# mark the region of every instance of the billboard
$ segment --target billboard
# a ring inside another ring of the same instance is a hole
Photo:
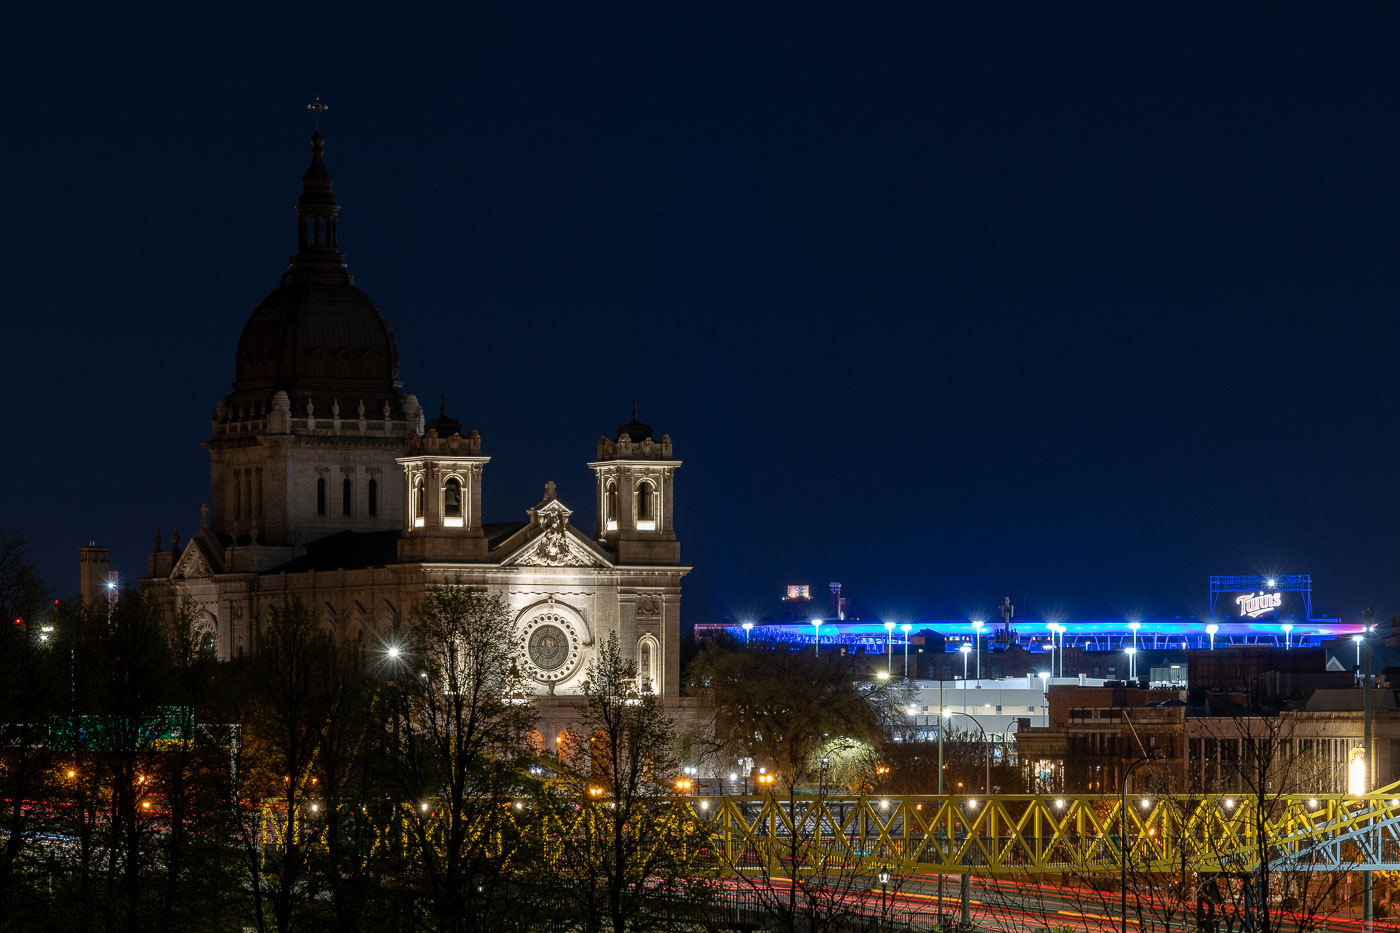
[[[787,585],[787,598],[790,599],[810,599],[810,585],[802,584],[804,585]]]

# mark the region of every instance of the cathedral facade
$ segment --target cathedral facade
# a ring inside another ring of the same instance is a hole
[[[633,419],[598,441],[594,458],[596,534],[583,534],[548,482],[540,500],[517,522],[485,523],[482,508],[488,462],[479,436],[445,414],[429,419],[415,396],[402,391],[396,341],[384,315],[352,279],[337,240],[338,207],[318,130],[297,207],[297,246],[279,286],[252,312],[238,343],[232,392],[216,404],[207,441],[212,489],[198,529],[187,541],[152,551],[141,587],[171,609],[188,598],[196,605],[202,645],[228,660],[257,650],[260,625],[272,610],[299,599],[335,640],[374,650],[397,619],[409,620],[417,601],[434,585],[460,582],[503,597],[514,614],[516,659],[538,699],[547,744],[580,705],[588,660],[612,633],[637,664],[640,685],[679,708],[679,607],[683,575],[674,523],[675,459],[670,438]]]

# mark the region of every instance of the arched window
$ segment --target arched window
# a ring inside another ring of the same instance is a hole
[[[644,693],[655,693],[657,681],[655,667],[655,642],[649,635],[641,640],[638,647],[638,686],[640,691]]]
[[[326,482],[323,476],[317,479],[316,495],[317,497],[317,515],[325,516],[326,512]]]
[[[638,483],[636,493],[636,529],[641,530],[655,530],[656,526],[656,497],[654,485],[650,480],[643,480]]]
[[[367,497],[368,514],[371,516],[377,516],[377,480],[373,478],[368,480]]]
[[[451,477],[446,482],[443,488],[444,525],[448,527],[461,527],[465,524],[463,518],[462,487],[460,480],[455,477]]]
[[[213,659],[216,657],[217,645],[215,634],[210,631],[206,631],[199,637],[198,650],[201,657],[207,659]]]
[[[352,516],[352,486],[351,481],[348,477],[344,477],[342,485],[342,508],[344,516]]]
[[[605,487],[604,524],[605,530],[610,531],[616,530],[618,526],[618,500],[617,485],[614,480],[608,480]]]
[[[424,492],[424,485],[421,477],[414,481],[413,492],[412,490],[414,524],[415,528],[424,526],[425,509]]]

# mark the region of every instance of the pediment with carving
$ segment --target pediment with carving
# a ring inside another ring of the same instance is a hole
[[[171,572],[171,577],[175,579],[190,579],[207,578],[213,576],[213,571],[204,555],[194,540],[189,540],[182,554]]]
[[[507,566],[550,567],[604,567],[607,563],[597,555],[586,542],[580,540],[579,534],[569,523],[571,511],[556,499],[550,499],[530,511],[531,523],[528,529],[530,536],[514,554],[501,562]]]

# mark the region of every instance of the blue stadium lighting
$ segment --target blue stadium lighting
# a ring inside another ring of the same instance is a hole
[[[1130,622],[1115,619],[1052,623],[1028,623],[1011,626],[1014,641],[1027,651],[1051,653],[1056,634],[1065,647],[1089,650],[1120,650],[1135,643],[1140,650],[1158,651],[1208,647],[1217,640],[1224,645],[1259,645],[1296,648],[1314,647],[1322,642],[1362,634],[1365,626],[1333,619],[1287,620],[1249,619],[1208,623],[1197,619]],[[980,646],[981,636],[998,632],[1000,627],[960,620],[927,620],[911,622],[905,636],[918,645],[926,634],[942,635],[946,652],[958,652],[961,645]],[[698,636],[723,629],[732,629],[734,636],[811,644],[817,629],[810,621],[795,623],[732,625],[701,623],[696,626]],[[829,644],[876,644],[885,654],[891,626],[881,621],[843,622],[829,620],[821,622],[821,640]]]

